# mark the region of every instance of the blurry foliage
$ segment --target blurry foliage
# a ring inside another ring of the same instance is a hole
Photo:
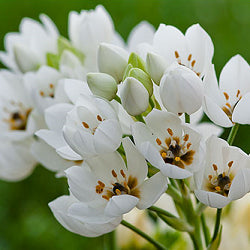
[[[94,8],[97,4],[103,4],[112,17],[117,31],[126,39],[131,29],[142,20],[147,20],[157,28],[160,23],[172,24],[184,32],[191,24],[198,23],[209,33],[215,46],[214,63],[218,74],[226,62],[234,55],[240,53],[249,63],[250,59],[249,45],[250,41],[250,0],[244,0],[137,0],[104,0],[100,1],[92,0],[18,0],[0,0],[0,49],[3,50],[4,36],[7,32],[18,31],[19,23],[23,17],[30,17],[38,20],[39,13],[44,13],[50,16],[57,26],[62,35],[67,36],[68,11]],[[22,182],[14,183],[0,182],[0,249],[12,250],[67,249],[105,249],[105,237],[100,237],[96,239],[88,239],[68,232],[54,219],[47,205],[52,200],[59,196],[67,193],[66,179],[55,179],[54,174],[39,166],[31,176]],[[250,152],[250,131],[249,126],[242,126],[234,143],[248,153]],[[168,233],[159,236],[159,239],[167,244],[173,244],[178,239],[180,235]],[[222,135],[226,137],[228,130]]]

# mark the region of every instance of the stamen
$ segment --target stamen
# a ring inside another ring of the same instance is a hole
[[[189,54],[188,59],[188,61],[191,61],[192,54]]]
[[[166,158],[167,156],[166,152],[162,152],[161,155],[163,158]]]
[[[193,68],[196,62],[194,59],[191,63],[191,65]]]
[[[240,91],[238,88],[236,97],[239,97]]]
[[[105,195],[102,195],[102,199],[103,198],[109,201],[109,197]]]
[[[179,58],[179,54],[176,50],[174,53],[175,53],[175,57],[178,58]]]
[[[120,170],[120,172],[124,179],[125,177],[126,179],[126,176],[123,170]]]
[[[117,174],[116,174],[115,170],[112,170],[112,173],[113,177],[117,178]]]
[[[227,105],[230,109],[231,107],[232,106],[228,103],[226,103],[226,107]]]
[[[42,91],[40,91],[40,95],[43,96],[44,96],[44,92]]]
[[[222,175],[223,179],[226,175],[225,172],[223,172]]]
[[[221,191],[221,190],[220,186],[216,186],[215,189],[217,191]]]
[[[121,195],[121,191],[118,189],[115,190],[116,195]]]
[[[199,78],[201,74],[200,72],[199,72],[196,73]]]
[[[212,176],[213,175],[208,175],[209,182],[210,180],[211,182]]]
[[[229,99],[229,95],[225,92],[223,92],[224,95],[227,101]]]
[[[183,139],[184,141],[188,141],[189,137],[189,135],[187,134],[185,134]]]
[[[167,131],[171,137],[172,135],[173,137],[173,131],[169,128],[168,127]]]
[[[102,187],[103,187],[104,189],[105,185],[103,182],[99,181],[98,180],[98,184]]]
[[[100,115],[97,115],[97,120],[99,121],[103,121],[103,120]]]
[[[190,143],[187,144],[187,149],[189,149],[192,144]]]
[[[161,145],[162,143],[160,139],[158,138],[157,137],[156,141],[158,145]]]
[[[87,130],[89,127],[89,126],[86,122],[82,122],[82,124]]]
[[[55,86],[51,83],[50,82],[49,86],[51,89]]]
[[[228,163],[228,167],[231,168],[233,163],[233,161],[231,161]]]
[[[175,157],[175,161],[180,161],[182,159],[179,157]]]

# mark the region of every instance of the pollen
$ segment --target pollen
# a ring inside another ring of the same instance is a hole
[[[101,194],[104,190],[102,186],[98,185],[96,187],[96,192],[97,194]]]
[[[189,135],[187,134],[185,134],[183,139],[184,141],[188,141],[189,139]]]
[[[225,92],[223,92],[224,96],[225,96],[226,100],[229,100],[229,95]]]
[[[175,161],[180,161],[182,159],[179,157],[175,157]]]
[[[163,158],[166,158],[167,156],[166,152],[162,152],[161,155]]]
[[[192,55],[193,54],[189,54],[188,59],[188,61],[191,61]]]
[[[55,86],[51,83],[50,82],[49,86],[51,89]]]
[[[158,138],[157,137],[156,141],[158,145],[161,145],[162,143],[160,139]]]
[[[218,169],[217,165],[215,164],[213,164],[213,167],[214,171],[217,171]]]
[[[172,135],[173,137],[173,133],[172,129],[168,128],[167,131],[171,137]]]
[[[240,93],[240,90],[238,88],[236,97],[239,97]]]
[[[109,201],[109,197],[105,195],[102,195],[102,199],[103,198]]]
[[[120,172],[123,178],[126,178],[126,176],[123,170],[120,170]]]
[[[116,174],[115,170],[112,170],[112,173],[113,177],[117,178],[117,174]]]
[[[100,115],[97,115],[97,120],[99,121],[103,121],[103,120]]]
[[[174,53],[175,53],[175,57],[178,58],[179,58],[179,54],[176,50]]]
[[[87,130],[89,127],[89,126],[86,122],[82,122],[82,124]]]
[[[115,189],[116,196],[117,195],[121,195],[121,191],[119,189]]]
[[[102,187],[103,187],[104,189],[105,185],[103,182],[99,181],[98,180],[98,184]]]
[[[191,65],[193,68],[196,62],[194,59],[191,63]]]
[[[226,103],[226,107],[227,105],[230,109],[231,107],[232,106],[228,103]]]
[[[221,191],[221,190],[220,186],[216,186],[215,189],[217,191]]]
[[[190,143],[187,144],[187,149],[189,149],[190,148],[192,144]]]
[[[228,167],[231,168],[233,163],[233,161],[231,161],[228,163]]]
[[[210,180],[211,182],[211,180],[213,176],[212,175],[208,175],[209,182]]]
[[[43,96],[44,96],[44,92],[42,91],[40,91],[40,95]]]

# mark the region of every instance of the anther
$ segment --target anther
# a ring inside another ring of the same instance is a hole
[[[161,145],[162,143],[160,139],[158,138],[157,137],[156,141],[158,145]]]
[[[213,167],[214,171],[217,171],[218,169],[217,165],[215,164],[213,164]]]
[[[103,198],[109,201],[109,197],[105,195],[102,195],[102,199]]]
[[[211,182],[212,176],[213,175],[208,175],[209,182],[210,180]]]
[[[121,191],[118,189],[115,190],[116,195],[121,195]]]
[[[201,74],[200,72],[199,72],[196,73],[199,78]]]
[[[229,99],[229,95],[225,92],[223,92],[224,95],[227,101]]]
[[[239,97],[240,91],[238,88],[236,97]]]
[[[226,107],[227,105],[230,109],[231,107],[232,106],[228,103],[226,103]]]
[[[174,53],[175,53],[175,57],[178,58],[179,58],[179,54],[176,50]]]
[[[189,149],[192,144],[190,143],[187,144],[187,149]]]
[[[98,184],[102,187],[105,187],[105,184],[103,182],[99,181],[98,180]]]
[[[43,96],[44,96],[44,92],[42,91],[40,91],[40,95]]]
[[[173,137],[173,133],[172,129],[168,128],[167,131],[171,137],[172,135]]]
[[[188,59],[188,61],[191,61],[192,54],[189,54]]]
[[[233,163],[233,161],[231,161],[228,163],[228,167],[231,168]]]
[[[51,89],[55,86],[51,83],[50,82],[49,86]]]
[[[163,158],[166,158],[167,156],[166,152],[162,152],[161,155]]]
[[[184,141],[188,141],[189,137],[189,135],[187,134],[185,134],[183,139]]]
[[[117,178],[117,174],[116,174],[115,170],[112,170],[112,173],[113,177]]]
[[[180,157],[175,157],[175,161],[180,161],[181,160]]]
[[[217,191],[221,191],[221,190],[220,186],[216,186],[215,189]]]
[[[89,126],[86,122],[82,122],[82,124],[87,130],[89,127]]]
[[[124,179],[125,177],[126,179],[126,176],[123,170],[120,170],[120,172]]]
[[[97,115],[97,119],[98,121],[102,121],[102,119],[100,115]]]
[[[191,65],[193,68],[196,62],[194,59],[191,63]]]

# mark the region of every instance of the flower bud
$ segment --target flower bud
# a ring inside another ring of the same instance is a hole
[[[132,77],[127,77],[125,81],[121,84],[121,90],[120,94],[121,100],[122,105],[125,109],[130,115],[135,116],[140,114],[147,110],[147,108],[149,104],[149,94],[147,90],[140,81]]]
[[[123,75],[126,68],[127,64],[128,53],[123,49],[117,46],[110,44],[102,43],[99,47],[98,54],[98,63],[99,71],[103,73],[106,73],[114,77],[117,82],[119,82],[123,79]]]
[[[153,84],[149,75],[142,70],[138,68],[132,68],[129,72],[128,77],[132,77],[136,79],[142,83],[145,88],[146,88],[149,94],[150,97],[153,93]]]
[[[154,53],[148,53],[147,56],[146,61],[146,65],[147,71],[151,77],[154,82],[158,85],[159,85],[162,77],[167,67],[167,64],[163,57],[160,56]]]
[[[26,47],[21,44],[15,44],[14,47],[14,54],[16,62],[20,71],[24,73],[28,71],[33,71],[37,70],[39,66],[37,62],[39,61],[39,60],[36,55],[37,54],[32,53],[29,48]]]
[[[142,58],[137,55],[136,53],[132,52],[129,57],[128,62],[130,64],[135,68],[138,68],[146,72],[146,68],[145,63]]]
[[[190,69],[177,63],[171,65],[163,76],[160,83],[160,96],[163,104],[166,109],[170,112],[177,113],[175,114],[182,113],[186,113],[190,115],[195,112],[200,108],[202,104],[203,94],[203,87],[201,79]]]
[[[87,82],[89,87],[93,94],[104,98],[110,101],[115,97],[117,90],[117,84],[114,78],[111,76],[107,74],[103,73],[88,73],[87,76]]]

